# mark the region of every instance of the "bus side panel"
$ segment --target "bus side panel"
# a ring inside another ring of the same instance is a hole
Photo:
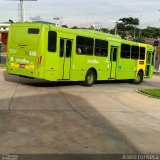
[[[88,59],[92,59],[85,55],[80,55],[76,54],[76,47],[74,47],[74,51],[72,57],[73,57],[72,59],[71,72],[70,76],[71,80],[76,81],[76,80],[81,81],[83,81],[85,78],[86,73],[89,68],[91,65],[89,66],[87,62]]]
[[[154,53],[155,55],[154,51],[154,47],[153,46],[149,46],[151,47],[150,50],[151,54],[150,65],[149,78],[152,78],[154,70]]]
[[[98,62],[99,62],[99,66],[98,64],[96,68],[97,72],[97,80],[107,80],[110,76],[110,67],[109,60],[108,56],[109,58],[109,54],[107,57],[97,57],[95,56]]]
[[[152,54],[151,58],[150,67],[149,74],[148,78],[152,78],[154,70],[153,62],[154,60],[154,54],[152,50],[151,54],[152,52],[151,56]]]
[[[58,75],[58,59],[59,61],[58,54],[58,48],[59,46],[57,42],[56,45],[56,52],[49,52],[48,49],[48,45],[49,41],[48,37],[49,31],[53,31],[49,29],[49,26],[46,26],[44,32],[44,41],[43,39],[44,44],[43,42],[44,47],[44,51],[43,51],[45,55],[44,58],[44,62],[43,75],[43,79],[45,79],[51,81],[57,81]]]
[[[45,55],[44,49],[45,51],[44,44],[44,33],[45,35],[44,30],[44,26],[42,26],[41,31],[41,33],[39,41],[39,45],[37,59],[37,63],[38,77],[37,78],[43,79],[43,74],[44,62],[43,57],[44,59]],[[38,63],[39,59],[38,61],[39,57],[42,57],[40,65],[39,63],[39,61]]]
[[[88,59],[93,59],[93,57],[90,57],[85,55],[81,55],[76,53],[76,36],[74,36],[73,46],[72,50],[71,63],[70,78],[70,80],[75,81],[83,81],[85,80],[85,76],[87,71],[91,65],[89,67],[88,63]]]
[[[120,58],[118,63],[117,66],[117,79],[135,79],[136,75],[137,67],[137,60],[125,59]]]
[[[108,57],[109,55],[106,57],[92,55],[88,56],[88,55],[77,54],[76,51],[76,41],[74,43],[74,47],[72,63],[71,70],[71,80],[75,80],[84,81],[85,79],[86,74],[89,69],[94,69],[97,75],[97,80],[107,80],[110,74],[109,58]],[[76,37],[74,38],[76,39]]]
[[[95,69],[97,74],[97,80],[107,80],[110,74],[109,66],[109,62],[108,57],[89,56],[85,55],[79,55],[75,53],[74,54],[73,59],[73,63],[71,73],[71,80],[78,80],[82,81],[86,79],[85,78],[86,74],[89,69]]]

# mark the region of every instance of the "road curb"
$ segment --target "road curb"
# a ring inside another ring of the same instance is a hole
[[[160,98],[159,98],[155,96],[153,96],[143,92],[139,89],[138,89],[137,93],[138,91],[138,93],[146,96],[151,98],[158,99],[160,100]]]

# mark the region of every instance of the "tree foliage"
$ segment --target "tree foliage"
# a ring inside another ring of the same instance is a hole
[[[101,28],[101,31],[105,33],[109,33],[109,29],[105,28]]]
[[[130,36],[130,35],[135,37],[136,31],[136,26],[140,25],[139,24],[139,19],[137,18],[130,17],[126,18],[122,18],[118,20],[123,22],[122,23],[118,23],[117,25],[118,33],[122,35],[124,37]]]
[[[126,18],[122,18],[118,20],[120,20],[124,23],[121,23],[126,27],[131,27],[140,25],[139,24],[139,19],[137,18],[130,17]]]
[[[130,17],[128,18],[122,18],[118,20],[123,22],[122,23],[118,23],[117,26],[118,29],[125,31],[132,30],[130,29],[136,28],[134,27],[139,25],[139,19],[137,18]]]
[[[123,21],[122,22],[117,24],[117,33],[123,38],[130,38],[134,40],[135,41],[140,42],[144,42],[144,38],[146,37],[151,38],[160,38],[160,28],[153,27],[149,26],[147,28],[143,29],[141,29],[138,27],[140,22],[138,18],[128,17],[129,18],[124,17],[126,18],[120,18],[119,20]],[[98,29],[99,30],[105,33],[109,33],[114,34],[115,32],[115,28],[111,29],[105,28],[100,28],[102,29]],[[80,28],[76,26],[73,26],[72,29],[92,29],[94,28]],[[63,27],[68,27],[67,25],[63,25]],[[94,30],[98,30],[96,29],[94,29]],[[138,38],[135,38],[136,37]]]
[[[66,25],[62,25],[63,28],[68,28],[68,26]]]
[[[151,38],[155,38],[160,37],[160,29],[155,27],[149,27],[149,25],[146,29],[142,29],[141,33],[142,31],[142,36]]]
[[[141,37],[139,37],[135,39],[132,40],[136,42],[145,43],[145,39]]]
[[[71,27],[71,29],[80,29],[76,26],[72,26],[74,27]]]

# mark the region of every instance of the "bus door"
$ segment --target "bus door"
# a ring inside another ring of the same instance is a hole
[[[60,72],[59,78],[62,79],[70,79],[70,73],[71,63],[72,47],[72,40],[68,39],[62,39],[61,37],[60,42],[60,51],[59,58],[60,56],[59,69],[59,74]]]
[[[111,68],[110,69],[110,78],[116,78],[116,73],[117,59],[117,55],[118,47],[114,46],[111,46],[110,53],[110,64]]]
[[[153,59],[152,54],[152,52],[147,52],[146,61],[146,76],[150,76],[151,68],[152,62],[152,57]]]

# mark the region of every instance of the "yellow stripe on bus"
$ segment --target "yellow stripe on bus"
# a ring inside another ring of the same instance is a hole
[[[138,60],[138,61],[137,64],[138,62],[137,67],[137,72],[141,69],[145,70],[146,62],[147,46],[147,44],[143,44],[141,43],[140,42],[139,47],[145,47],[145,59],[143,60]]]
[[[25,65],[25,69],[34,69],[35,67],[35,65]],[[19,64],[13,63],[9,64],[12,66],[10,67],[19,68]]]

